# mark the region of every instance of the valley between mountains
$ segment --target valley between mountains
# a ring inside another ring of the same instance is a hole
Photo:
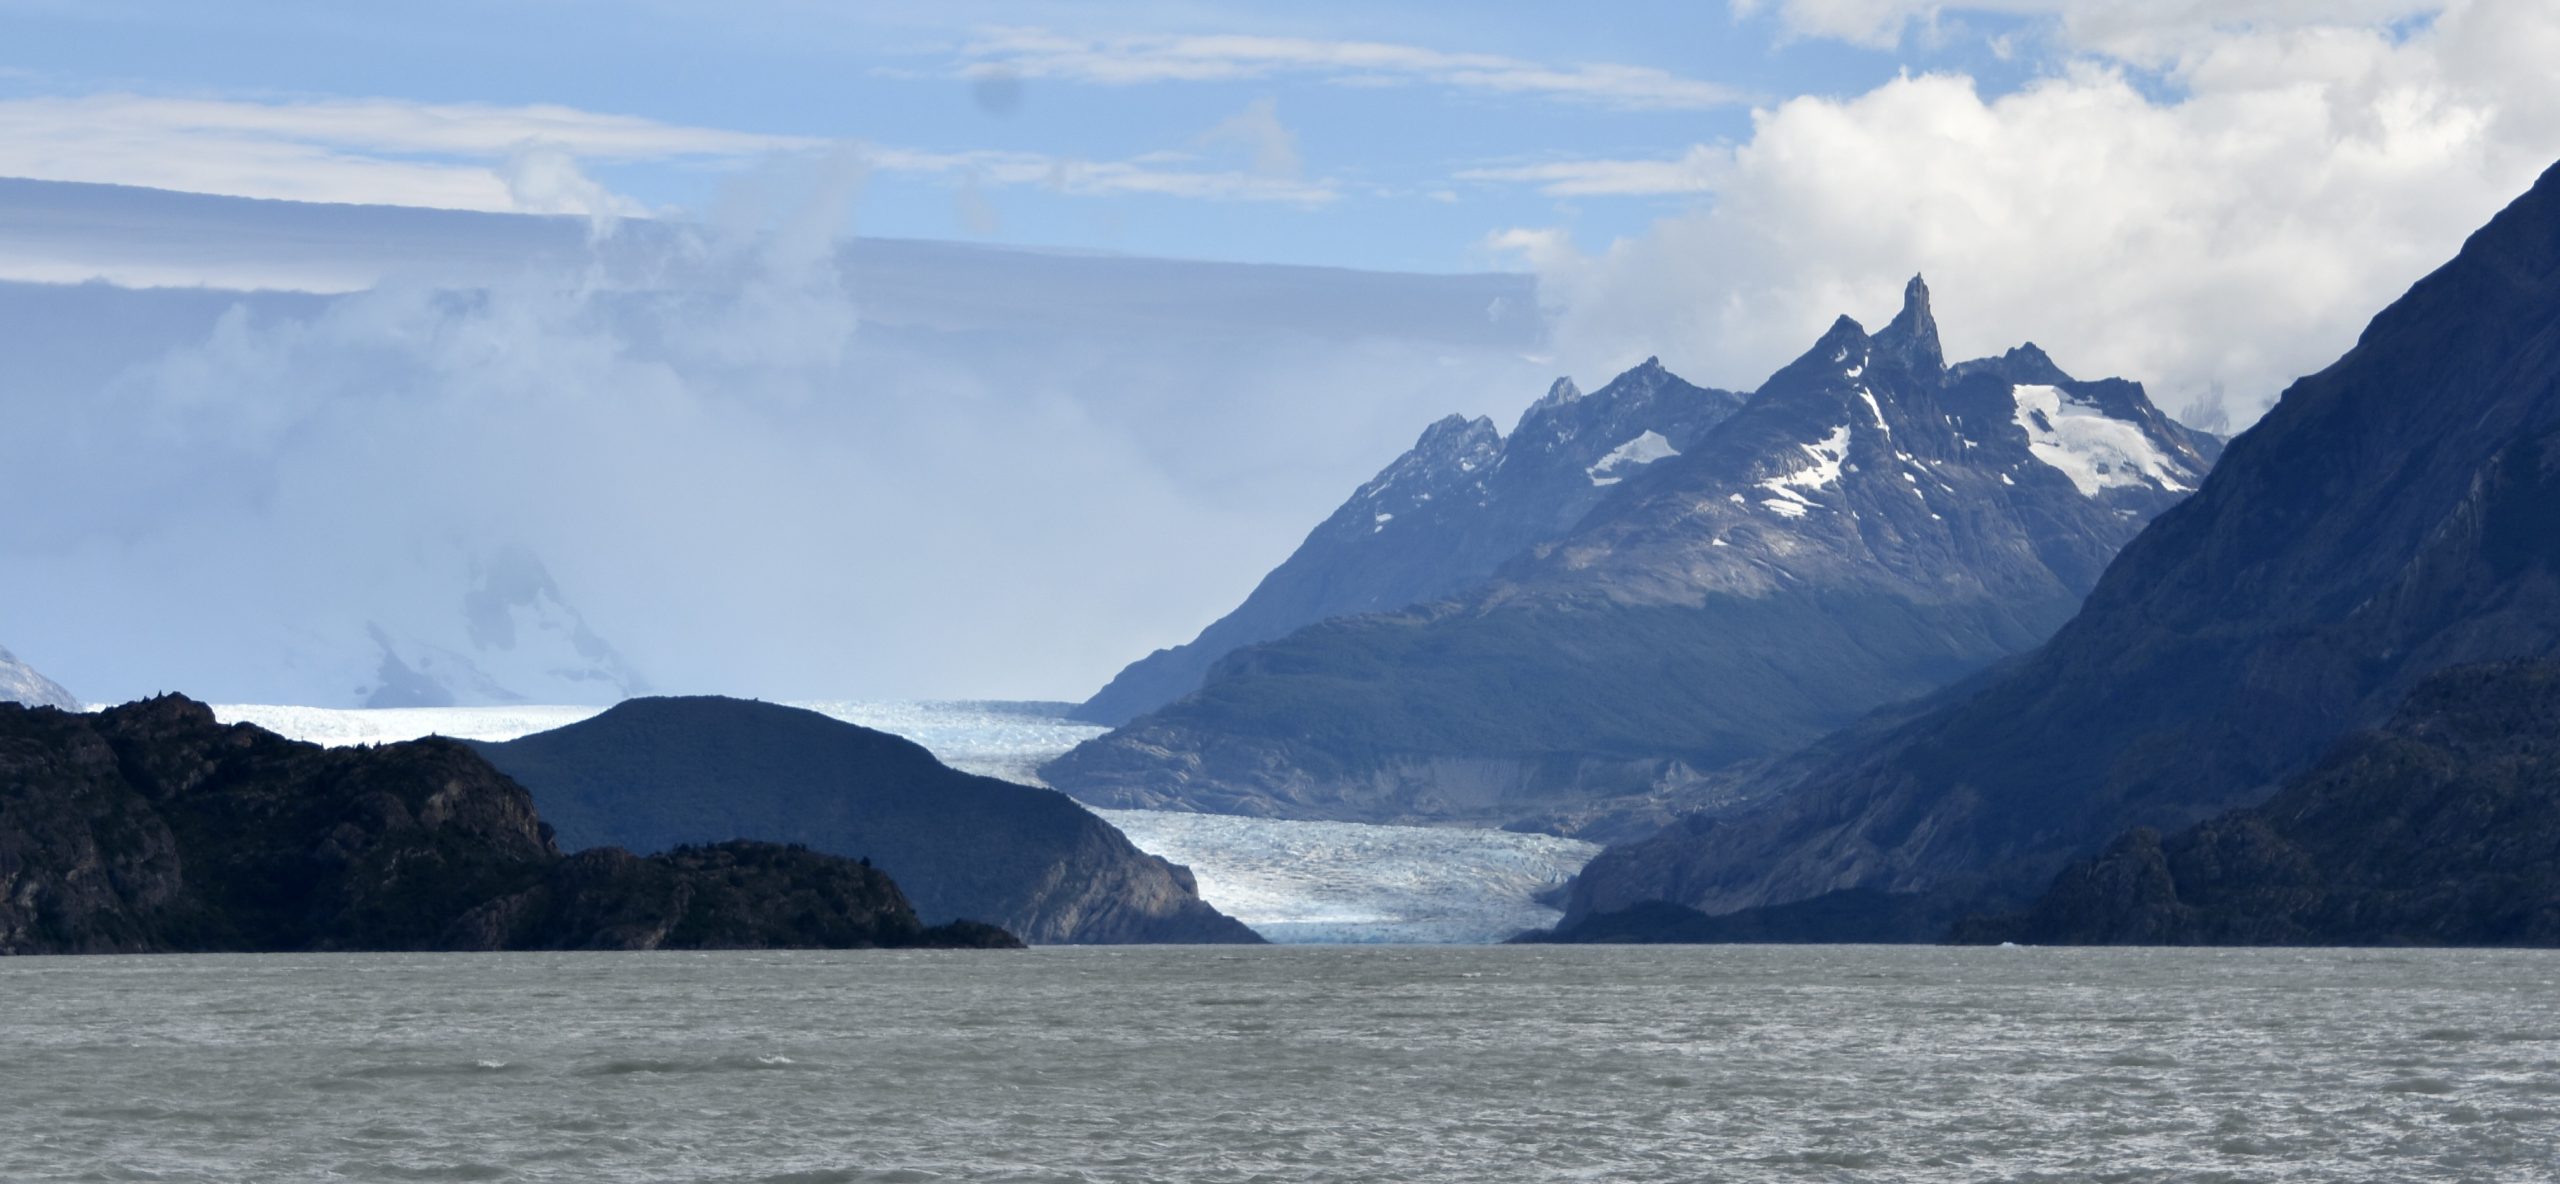
[[[1511,427],[1452,415],[1353,493],[1236,607],[1184,643],[1136,660],[1082,704],[784,704],[645,695],[530,555],[484,563],[461,608],[487,643],[530,637],[529,662],[623,700],[610,708],[453,704],[462,667],[385,641],[370,710],[202,705],[173,697],[85,713],[66,689],[0,650],[0,774],[0,940],[32,949],[383,948],[678,944],[1369,941],[1982,941],[2138,943],[2555,944],[2548,835],[2560,817],[2560,775],[2546,759],[2560,637],[2560,170],[2556,168],[2375,319],[2345,357],[2293,384],[2263,421],[2229,441],[2164,416],[2137,381],[2079,378],[2033,344],[1949,363],[1925,282],[1915,276],[1880,330],[1844,316],[1750,393],[1694,386],[1650,359],[1590,391],[1560,378]],[[744,876],[825,906],[768,916],[736,892]],[[382,894],[434,851],[419,911]],[[312,882],[283,853],[311,841],[336,870]],[[272,826],[273,845],[225,846],[225,828]]]

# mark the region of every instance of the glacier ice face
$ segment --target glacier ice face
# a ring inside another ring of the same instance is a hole
[[[1560,886],[1599,851],[1598,845],[1560,837],[1478,829],[1392,826],[1156,811],[1096,810],[1142,849],[1192,868],[1202,897],[1274,942],[1487,943],[1555,924],[1561,913],[1538,902],[1537,895]]]
[[[1569,878],[1600,849],[1597,845],[1563,838],[1489,830],[1296,821],[1176,812],[1103,810],[1096,812],[1122,830],[1139,848],[1191,868],[1203,899],[1277,943],[1483,943],[1556,923],[1561,914],[1536,898]],[[1063,719],[1067,704],[980,701],[826,700],[790,704],[914,740],[957,769],[1036,785],[1036,766],[1107,730]],[[576,705],[514,705],[361,709],[235,704],[213,707],[220,721],[253,723],[292,738],[333,746],[395,742],[432,734],[492,742],[512,739],[585,720],[603,709]]]

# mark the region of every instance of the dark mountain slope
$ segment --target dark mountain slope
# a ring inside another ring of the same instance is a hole
[[[895,877],[926,921],[984,920],[1038,943],[1260,941],[1250,930],[1201,901],[1187,871],[1136,849],[1118,830],[1056,792],[954,771],[913,742],[800,709],[734,699],[690,697],[629,700],[587,721],[517,740],[474,747],[530,790],[543,813],[571,846],[616,846],[642,852],[740,838],[796,843],[842,856],[867,858]]]
[[[2461,253],[2380,314],[2340,362],[2295,384],[2261,423],[2234,441],[2198,495],[2164,515],[2114,562],[2076,619],[2036,654],[1964,698],[1881,735],[1844,740],[1799,763],[1767,806],[1731,818],[1693,821],[1597,858],[1578,885],[1567,921],[1659,898],[1717,913],[1855,889],[1920,893],[1972,880],[1993,899],[2032,892],[2067,862],[2136,825],[2170,830],[2260,798],[2345,733],[2380,722],[2418,680],[2448,665],[2550,654],[2560,640],[2560,302],[2560,169],[2469,239]]]
[[[645,860],[611,850],[562,859],[524,791],[463,746],[441,739],[363,749],[320,749],[246,725],[220,726],[204,705],[170,695],[89,715],[0,704],[0,953],[979,945],[1012,941],[985,925],[926,930],[887,875],[851,861],[760,844],[737,844]]]
[[[2050,944],[2560,945],[2560,663],[2531,662],[2449,670],[2422,684],[2385,728],[2353,737],[2263,805],[2229,812],[2166,839],[2146,828],[2122,836],[2098,858],[2070,866],[2032,909],[2022,915],[1963,926],[1961,939]]]
[[[2034,348],[1944,368],[1925,287],[1915,279],[1893,324],[1872,337],[1847,317],[1683,453],[1646,466],[1560,538],[1533,548],[1463,595],[1396,613],[1333,620],[1228,656],[1198,693],[1072,752],[1042,770],[1049,782],[1092,803],[1371,821],[1462,821],[1613,835],[1715,791],[1713,771],[1797,747],[1883,703],[1919,695],[2041,641],[2073,611],[2116,547],[2200,480],[2216,444],[2161,417],[2134,383],[2074,381]]]
[[[1234,610],[1208,627],[1192,642],[1155,653],[1129,666],[1073,714],[1077,719],[1115,726],[1192,693],[1218,660],[1241,646],[1267,641],[1323,619],[1392,610],[1459,591],[1531,546],[1561,536],[1641,468],[1686,449],[1744,402],[1739,394],[1691,386],[1649,359],[1590,395],[1561,378],[1526,412],[1507,441],[1488,419],[1445,418],[1426,429],[1415,446],[1354,493]]]

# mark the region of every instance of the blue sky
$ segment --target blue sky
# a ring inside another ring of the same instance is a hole
[[[830,4],[769,0],[722,4],[535,2],[353,7],[318,3],[0,3],[0,96],[23,99],[123,95],[283,107],[354,99],[506,109],[550,105],[677,128],[869,146],[879,157],[855,213],[862,232],[1207,258],[1437,271],[1520,266],[1486,249],[1487,236],[1517,225],[1558,226],[1600,244],[1702,198],[1683,177],[1571,194],[1520,170],[1585,161],[1676,162],[1692,147],[1747,139],[1753,110],[1799,95],[1856,95],[1909,70],[1962,70],[1996,95],[2054,67],[2027,18],[1976,13],[1881,47],[1802,33],[1769,9],[1738,15],[1720,4],[1624,3],[1580,16],[1550,4]],[[759,153],[749,148],[580,161],[581,171],[620,197],[654,210],[700,207]],[[484,169],[488,150],[441,154],[391,140],[333,144],[339,155]],[[412,204],[459,204],[452,195],[386,178],[311,192]],[[111,163],[65,178],[188,184],[168,164],[118,174]],[[209,180],[206,186],[279,197],[291,186]],[[1079,183],[1075,162],[1145,174]],[[1192,197],[1142,191],[1163,178],[1197,187]]]

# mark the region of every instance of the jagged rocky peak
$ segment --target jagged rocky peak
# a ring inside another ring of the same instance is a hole
[[[1466,459],[1485,451],[1498,448],[1501,441],[1500,433],[1489,418],[1480,416],[1473,419],[1453,413],[1431,424],[1417,439],[1412,452],[1426,457]]]
[[[1931,307],[1929,290],[1923,278],[1916,273],[1906,285],[1903,306],[1895,318],[1875,339],[1876,348],[1892,353],[1916,375],[1933,375],[1945,369],[1938,328]]]
[[[1264,642],[1327,618],[1394,610],[1461,590],[1529,549],[1562,536],[1601,502],[1641,485],[1631,479],[1686,451],[1744,403],[1739,394],[1692,386],[1651,359],[1587,394],[1569,378],[1558,378],[1524,414],[1507,440],[1489,419],[1448,416],[1427,428],[1413,447],[1359,487],[1239,606],[1188,643],[1139,659],[1076,711],[1079,719],[1117,725],[1197,690],[1211,665],[1240,646]]]

